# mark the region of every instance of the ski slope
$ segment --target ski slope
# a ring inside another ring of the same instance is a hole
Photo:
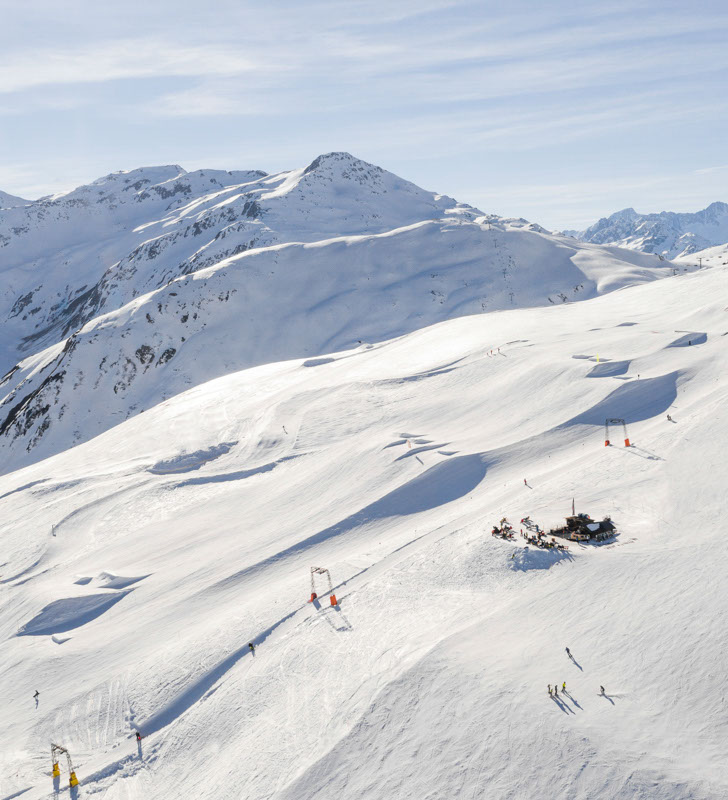
[[[578,303],[459,317],[391,339],[313,357],[265,364],[203,382],[67,451],[0,477],[0,678],[5,736],[0,765],[0,797],[53,797],[49,742],[70,748],[81,784],[70,793],[65,772],[57,783],[59,797],[239,800],[506,798],[710,800],[728,795],[728,770],[723,752],[728,730],[723,695],[728,599],[723,491],[726,435],[726,270],[718,267],[624,289]],[[554,525],[570,512],[573,497],[578,511],[612,516],[621,534],[614,542],[553,553],[491,538],[489,528],[503,516]],[[307,603],[312,565],[330,568],[340,606]],[[625,417],[633,447],[603,447],[604,417]],[[552,700],[545,687],[565,681],[569,694]]]
[[[728,244],[723,244],[707,248],[691,254],[692,255],[683,256],[675,260],[675,264],[680,266],[683,269],[693,267],[697,265],[702,265],[703,267],[722,266],[728,265]]]

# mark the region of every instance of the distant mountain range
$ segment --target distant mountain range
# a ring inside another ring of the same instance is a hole
[[[694,213],[663,212],[648,214],[639,214],[633,208],[628,208],[601,219],[595,224],[583,231],[564,231],[569,235],[582,241],[600,244],[610,244],[660,255],[669,259],[689,255],[708,248],[728,242],[728,203],[714,202],[704,209]]]
[[[115,173],[72,191],[0,211],[0,376],[0,472],[69,448],[193,386],[247,367],[362,347],[457,317],[510,308],[558,305],[671,275],[673,270],[656,256],[557,237],[522,219],[504,219],[424,189],[347,153],[328,153],[302,168],[271,175],[261,171],[186,171],[175,164]]]

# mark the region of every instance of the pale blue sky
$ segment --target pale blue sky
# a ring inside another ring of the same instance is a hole
[[[728,201],[728,4],[721,0],[548,1],[380,0],[258,0],[125,0],[0,0],[0,189],[27,197],[68,189],[112,171],[159,163],[178,163],[187,168],[261,169],[271,172],[305,165],[322,152],[344,149],[426,187],[499,214],[524,217],[554,228],[584,227],[599,217],[630,205],[639,211],[696,210],[715,200]]]

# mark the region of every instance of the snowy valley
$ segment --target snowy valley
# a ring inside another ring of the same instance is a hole
[[[725,466],[728,318],[725,264],[717,258],[702,270],[651,254],[552,235],[535,224],[481,212],[337,152],[280,175],[154,168],[113,175],[64,195],[0,211],[0,256],[3,380],[0,386],[0,677],[6,745],[0,753],[0,798],[88,797],[223,800],[437,799],[712,800],[728,795],[724,677],[727,545],[720,501]],[[573,504],[579,511],[613,518],[619,536],[558,552],[494,538],[489,531],[504,515],[516,525],[527,514],[546,528],[562,523]],[[51,773],[50,742],[69,748],[79,786]],[[312,566],[329,569],[337,602],[310,599]],[[606,418],[624,419],[632,445],[603,443]]]

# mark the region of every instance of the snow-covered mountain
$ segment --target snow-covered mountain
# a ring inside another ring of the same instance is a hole
[[[3,331],[0,391],[0,470],[10,470],[78,444],[188,388],[239,369],[299,357],[314,357],[395,337],[453,317],[517,307],[554,306],[673,274],[657,256],[583,243],[549,234],[524,220],[498,218],[421,188],[346,153],[332,153],[316,158],[308,167],[274,175],[259,172],[185,171],[174,165],[113,174],[73,191],[0,212],[0,317]]]
[[[728,641],[728,541],[724,519],[726,414],[726,267],[654,281],[585,301],[454,318],[369,347],[250,368],[194,387],[68,451],[0,478],[0,680],[4,739],[0,754],[0,797],[40,800],[50,797],[175,800],[385,800],[460,798],[579,800],[711,800],[728,797],[728,719],[723,702]],[[546,529],[570,513],[574,497],[577,512],[611,514],[621,534],[612,542],[553,551],[493,538],[488,531],[504,514],[516,525],[526,514]],[[84,330],[70,358],[91,350],[84,338],[113,330],[124,343],[126,308]],[[65,759],[59,777],[51,776],[50,741],[68,748],[81,786],[70,789]],[[603,446],[604,417],[625,418],[632,446]],[[338,604],[330,606],[325,576],[318,575],[319,604],[310,603],[312,565],[330,569]],[[340,264],[348,243],[296,247],[313,253],[336,247]],[[529,233],[540,254],[552,253],[553,240]],[[109,394],[81,395],[83,402],[104,406]],[[458,235],[440,222],[442,229],[421,244]],[[244,346],[226,317],[219,328]],[[212,281],[213,277],[190,275],[180,283]]]
[[[676,264],[688,267],[700,266],[705,267],[728,265],[728,244],[722,244],[682,256],[675,260]]]
[[[24,199],[7,193],[0,190],[0,209],[9,208],[28,204],[31,201],[24,200]]]
[[[728,242],[728,203],[714,202],[704,209],[694,213],[665,212],[646,214],[639,214],[632,208],[625,209],[600,220],[592,226],[583,231],[569,231],[566,233],[580,240],[600,244],[611,244],[661,255],[668,259],[691,254],[703,249]]]

